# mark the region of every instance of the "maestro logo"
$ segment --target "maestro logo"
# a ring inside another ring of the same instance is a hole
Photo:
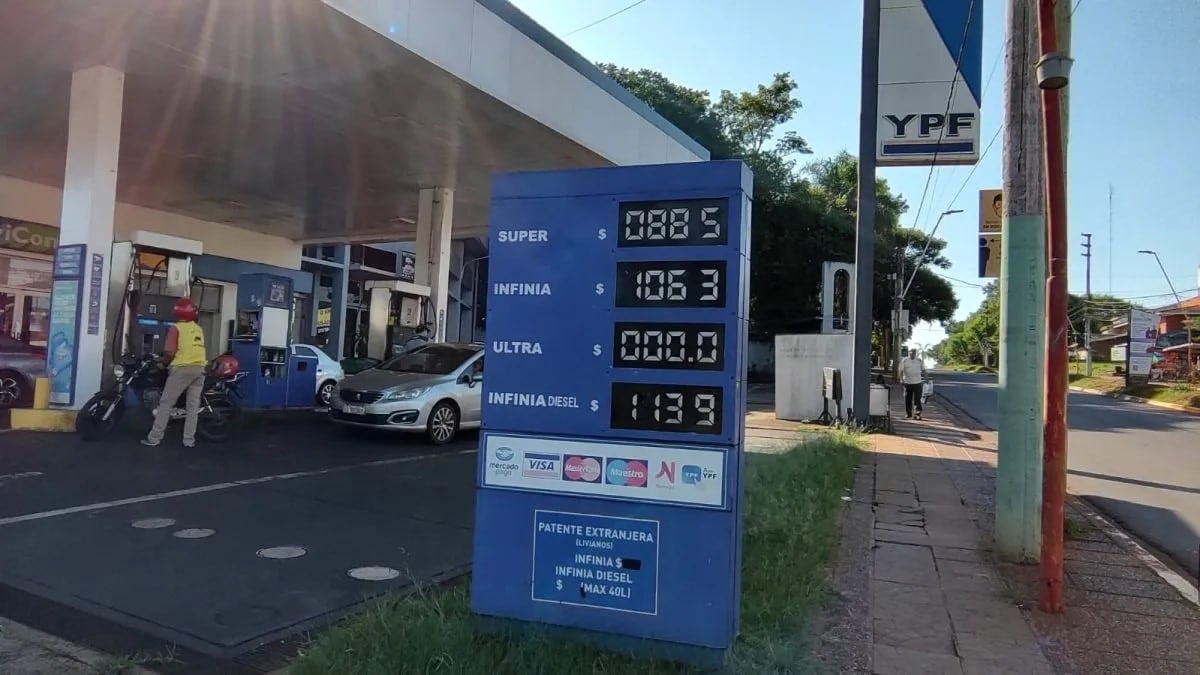
[[[601,476],[601,459],[593,456],[568,456],[563,463],[562,475],[565,480],[592,483],[599,483]]]
[[[530,453],[525,453],[523,457],[522,476],[527,478],[548,479],[558,479],[560,471],[561,456],[556,454]]]
[[[495,451],[496,458],[501,461],[507,462],[512,460],[515,455],[515,453],[513,449],[506,446],[501,446]]]
[[[632,487],[646,487],[648,476],[647,464],[645,460],[629,459],[615,459],[608,459],[606,470],[607,483],[614,485],[620,485]]]

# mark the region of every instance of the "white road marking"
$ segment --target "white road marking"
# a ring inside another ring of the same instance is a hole
[[[138,529],[159,529],[169,527],[175,524],[176,520],[169,518],[156,517],[132,521],[131,526]]]
[[[270,559],[289,559],[303,556],[307,554],[307,550],[299,546],[279,546],[260,549],[256,552],[257,556]]]
[[[347,572],[348,576],[355,579],[365,581],[383,581],[393,579],[399,577],[399,571],[393,568],[378,566],[370,566],[366,567],[353,568]]]
[[[215,530],[207,528],[185,528],[173,533],[173,537],[184,539],[199,539],[208,537],[215,534]]]
[[[150,502],[265,483],[344,472],[362,468],[385,466],[436,458],[472,454],[476,453],[475,448],[452,453],[439,453],[372,461],[363,463],[233,481],[110,501],[65,508],[4,518],[0,519],[0,527],[15,524],[86,512],[101,510],[114,507]]]

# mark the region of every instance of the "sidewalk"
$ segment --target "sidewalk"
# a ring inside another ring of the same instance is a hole
[[[1200,673],[1200,611],[1194,603],[1195,591],[1080,500],[1069,500],[1066,562],[1068,611],[1062,616],[1048,616],[1036,611],[1037,567],[997,563],[991,552],[996,436],[933,398],[925,408],[924,422],[905,421],[900,397],[892,396],[896,436],[872,435],[870,452],[864,454],[845,521],[835,584],[842,601],[827,617],[817,653],[837,672],[883,673]]]
[[[122,672],[128,675],[152,675],[151,672],[132,663],[118,660],[0,617],[0,673],[7,675],[88,675],[112,671],[124,665]]]

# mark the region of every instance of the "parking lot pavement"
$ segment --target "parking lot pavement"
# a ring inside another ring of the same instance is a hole
[[[130,429],[103,443],[84,443],[74,435],[0,434],[0,564],[0,596],[5,597],[5,611],[32,627],[52,631],[62,622],[61,611],[74,611],[93,620],[203,655],[226,658],[350,611],[363,600],[406,585],[463,570],[470,563],[476,435],[439,449],[409,437],[352,433],[313,414],[253,423],[231,444],[183,449],[176,438],[156,449],[137,445],[139,429]]]

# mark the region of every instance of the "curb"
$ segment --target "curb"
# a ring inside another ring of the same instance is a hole
[[[1101,514],[1084,498],[1074,495],[1069,495],[1075,504],[1091,522],[1130,554],[1137,558],[1144,565],[1150,568],[1162,579],[1177,590],[1185,601],[1200,606],[1200,590],[1183,576],[1169,567],[1142,546],[1132,537]]]
[[[1200,606],[1200,590],[1187,579],[1169,567],[1122,529],[1103,515],[1083,497],[1068,493],[1068,498],[1073,501],[1090,521],[1130,554],[1176,590],[1186,602]],[[944,403],[958,413],[977,424],[982,430],[996,431],[984,424],[960,406],[947,398],[935,393],[939,401]],[[1100,392],[1093,392],[1079,388],[1071,388],[1072,390],[1105,395]]]
[[[1126,394],[1112,393],[1077,387],[1069,387],[1070,391],[1103,396],[1129,402],[1134,402],[1200,416],[1200,408],[1193,407],[1151,400]]]

